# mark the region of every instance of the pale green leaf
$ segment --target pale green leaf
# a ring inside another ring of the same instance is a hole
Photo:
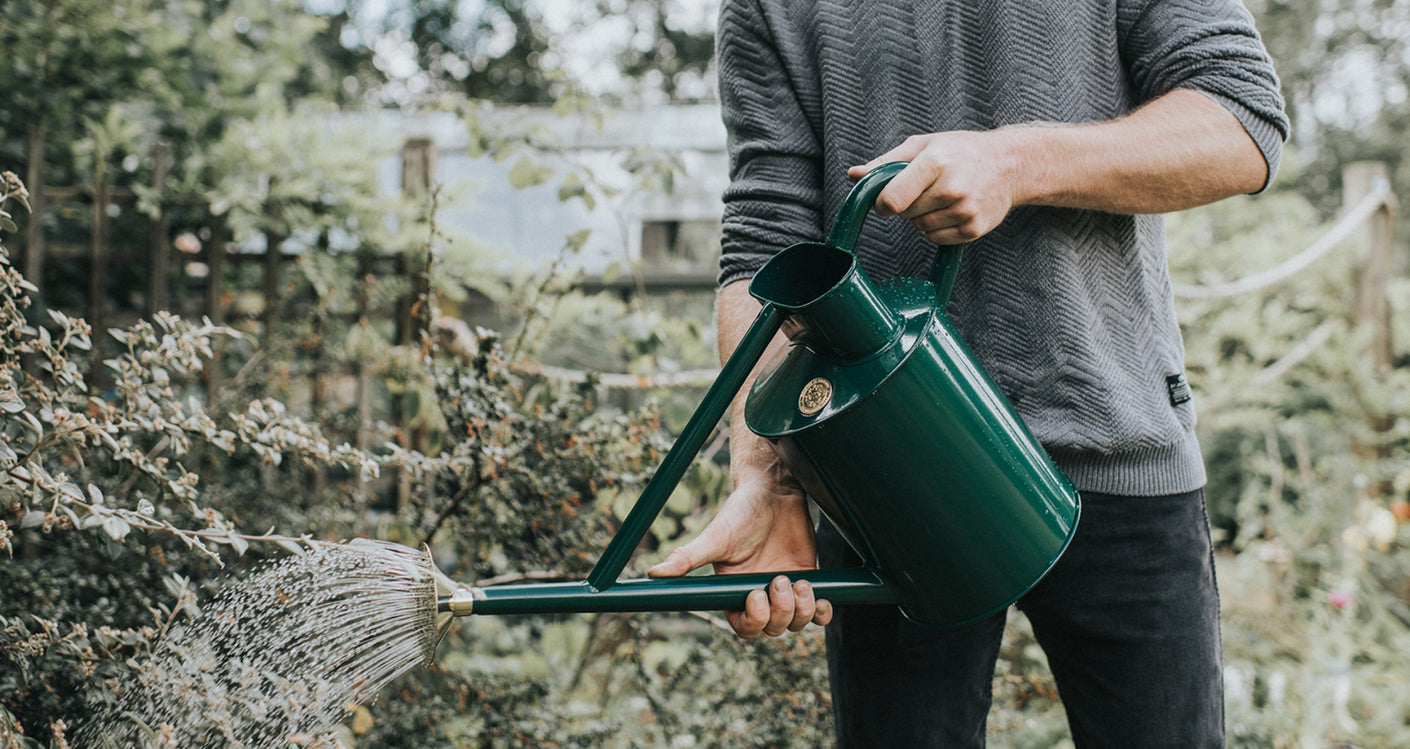
[[[570,234],[565,237],[565,246],[572,252],[577,252],[581,250],[591,235],[591,229],[584,229]]]
[[[115,540],[121,541],[130,531],[131,527],[127,521],[117,516],[109,516],[103,520],[103,529],[108,536]]]
[[[552,177],[552,170],[539,166],[527,157],[521,157],[511,168],[507,176],[508,182],[517,189],[524,189],[542,184]]]
[[[622,262],[612,262],[605,267],[602,274],[602,283],[609,284],[616,280],[621,274],[623,270]]]

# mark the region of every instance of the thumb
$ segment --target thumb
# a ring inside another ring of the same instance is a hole
[[[918,138],[908,138],[907,140],[895,147],[863,164],[850,167],[848,171],[848,176],[853,179],[859,179],[873,169],[883,164],[895,161],[911,161],[922,152],[925,146],[925,142]]]
[[[672,551],[664,560],[647,570],[647,575],[654,578],[661,577],[679,577],[701,567],[719,557],[721,552],[710,539],[708,535],[703,532],[700,536]]]

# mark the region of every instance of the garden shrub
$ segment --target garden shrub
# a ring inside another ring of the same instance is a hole
[[[585,574],[633,497],[663,455],[667,439],[656,412],[601,408],[595,382],[558,382],[536,374],[534,363],[512,356],[494,331],[436,326],[459,335],[431,336],[404,347],[367,339],[356,352],[409,413],[432,417],[371,425],[377,446],[361,450],[334,436],[348,433],[346,418],[325,421],[285,404],[288,378],[244,370],[207,404],[202,380],[217,348],[259,363],[261,347],[242,331],[162,314],[109,334],[118,346],[102,364],[88,360],[93,332],[80,320],[53,309],[38,323],[24,318],[33,287],[19,275],[0,244],[4,289],[0,320],[5,355],[0,364],[0,471],[0,534],[7,557],[0,567],[0,746],[66,745],[89,717],[116,703],[168,631],[194,616],[228,580],[304,541],[373,536],[415,545],[429,542],[441,567],[466,583],[519,576],[569,580]],[[464,623],[442,643],[440,664],[411,672],[374,703],[359,707],[323,741],[366,746],[456,746],[621,745],[633,741],[679,745],[814,746],[825,743],[827,701],[818,633],[781,643],[741,644],[717,621],[681,616],[604,615]],[[704,460],[694,468],[647,545],[654,560],[702,524],[701,512],[725,485],[719,468]],[[87,366],[105,366],[111,383],[98,395],[84,383]],[[24,197],[17,179],[6,187],[11,202]],[[553,669],[525,655],[552,653]],[[407,426],[417,430],[412,439],[396,439]],[[403,501],[388,500],[407,486]]]

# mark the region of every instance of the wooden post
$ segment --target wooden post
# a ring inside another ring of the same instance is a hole
[[[1386,374],[1392,367],[1391,313],[1387,295],[1387,285],[1393,271],[1394,201],[1391,197],[1368,220],[1363,234],[1365,238],[1357,259],[1355,274],[1355,298],[1353,308],[1353,321],[1358,325],[1370,325],[1374,331],[1369,354],[1378,373]],[[1383,162],[1353,162],[1343,169],[1343,205],[1354,205],[1375,189],[1384,189],[1389,183],[1388,165]]]
[[[25,222],[25,253],[21,270],[25,278],[41,290],[40,298],[35,300],[42,305],[43,292],[44,236],[43,231],[45,200],[43,179],[44,175],[45,133],[39,126],[33,126],[28,130],[27,153],[26,187],[29,191],[29,201],[32,213]]]
[[[1364,240],[1357,256],[1354,274],[1354,296],[1351,312],[1353,324],[1359,329],[1370,328],[1370,339],[1366,355],[1379,378],[1387,375],[1393,367],[1391,315],[1387,286],[1394,269],[1394,245],[1395,199],[1390,195],[1368,219],[1362,234]],[[1393,417],[1382,408],[1374,408],[1366,415],[1372,434],[1370,445],[1357,443],[1352,446],[1357,455],[1370,463],[1371,478],[1366,489],[1371,496],[1393,496],[1392,480],[1380,470],[1391,451],[1385,436],[1393,426]],[[1387,189],[1389,182],[1388,166],[1383,162],[1355,162],[1345,166],[1343,173],[1343,201],[1346,206],[1355,205],[1375,190]]]
[[[429,305],[429,279],[427,273],[427,258],[403,254],[399,259],[398,267],[410,280],[410,291],[398,306],[397,341],[398,345],[418,345],[422,334],[427,332],[421,323],[429,318],[429,310],[422,305]],[[409,198],[428,195],[434,181],[435,159],[434,143],[429,138],[407,139],[402,150],[402,193]],[[399,444],[408,449],[417,447],[418,441],[413,434],[403,406],[404,400],[398,398],[396,419]],[[411,486],[409,475],[403,470],[399,475],[397,485],[397,506],[399,512],[404,511],[410,502]]]
[[[429,318],[429,310],[420,306],[428,304],[429,282],[426,272],[426,259],[421,257],[403,257],[400,268],[411,280],[409,294],[401,303],[398,310],[397,343],[404,345],[416,343],[421,333],[426,332],[421,323]],[[407,140],[401,152],[402,168],[402,191],[404,196],[413,198],[428,195],[434,183],[435,153],[433,140],[421,138]]]
[[[263,272],[263,286],[264,306],[261,317],[266,345],[271,341],[278,304],[279,292],[279,278],[282,261],[282,235],[276,228],[282,223],[282,206],[271,197],[265,204],[266,219],[268,223],[264,235],[266,242]],[[276,182],[271,177],[269,191],[273,195]]]
[[[327,379],[324,375],[324,369],[327,365],[326,318],[328,311],[324,305],[320,304],[315,306],[310,322],[313,344],[310,356],[310,371],[309,376],[310,398],[309,406],[311,417],[322,422],[322,411],[325,407]],[[314,495],[319,495],[325,490],[327,483],[327,466],[317,464],[313,469],[312,483],[310,488]],[[330,241],[328,230],[321,231],[317,242],[318,252],[325,254],[329,253]]]
[[[149,248],[149,267],[147,313],[150,318],[158,311],[170,309],[170,264],[171,250],[169,213],[164,200],[159,208],[158,218],[152,230]],[[166,141],[158,140],[153,149],[153,191],[160,197],[165,190],[170,164],[170,147]]]
[[[86,380],[91,390],[99,388],[104,379],[103,350],[107,335],[107,325],[106,316],[108,304],[109,226],[107,209],[110,202],[110,189],[103,155],[99,155],[99,161],[95,173],[95,183],[92,195],[91,262],[89,273],[89,292],[87,320],[93,331],[89,364]]]
[[[269,181],[269,196],[264,203],[266,227],[263,233],[266,245],[263,266],[263,307],[261,314],[263,345],[267,351],[272,348],[275,323],[279,305],[279,280],[282,261],[281,243],[282,205],[274,198],[276,181],[272,176]],[[276,475],[271,465],[263,464],[260,473],[262,482],[267,488],[274,485]]]
[[[211,213],[207,205],[208,223],[210,237],[206,247],[208,270],[208,293],[206,313],[214,324],[222,326],[225,322],[224,308],[225,276],[227,260],[226,235],[226,223],[224,215]]]
[[[426,138],[413,138],[406,141],[401,152],[402,166],[402,194],[412,196],[425,194],[433,183],[436,164],[434,142]]]
[[[43,278],[45,247],[43,230],[46,198],[43,180],[44,174],[45,131],[35,124],[28,129],[27,146],[27,163],[25,180],[31,212],[24,222],[25,227],[24,254],[15,264],[26,280],[38,288],[39,292],[31,296],[31,313],[35,319],[42,319],[47,306],[45,298],[45,285]],[[35,354],[21,356],[21,367],[32,375],[37,374],[38,359]],[[33,544],[25,544],[26,553],[33,553],[37,547]]]
[[[206,247],[207,261],[209,267],[206,314],[214,325],[225,325],[224,304],[226,253],[226,231],[225,216],[211,213],[207,208],[210,237]],[[207,402],[213,404],[217,402],[223,379],[222,359],[223,343],[218,340],[213,347],[212,356],[208,363],[206,372]]]
[[[371,449],[372,439],[373,397],[374,388],[373,373],[365,357],[356,357],[355,369],[357,380],[356,392],[358,417],[356,439],[356,448],[365,453]],[[357,297],[358,325],[366,325],[370,315],[369,288],[374,281],[372,262],[366,250],[359,250],[357,261]],[[355,480],[356,492],[359,503],[366,503],[368,496],[368,487],[359,470]]]

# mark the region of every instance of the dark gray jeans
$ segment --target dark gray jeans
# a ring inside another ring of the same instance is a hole
[[[1217,596],[1209,530],[1202,490],[1186,494],[1158,497],[1122,497],[1084,493],[1078,531],[1057,566],[1019,602],[1049,660],[1076,744],[1083,749],[1177,747],[1184,749],[1224,746],[1222,675]],[[1004,611],[958,629],[920,625],[905,619],[894,606],[839,606],[826,635],[839,748],[984,747],[993,673],[1005,623]],[[825,521],[819,541],[823,567],[855,565],[859,560]]]

